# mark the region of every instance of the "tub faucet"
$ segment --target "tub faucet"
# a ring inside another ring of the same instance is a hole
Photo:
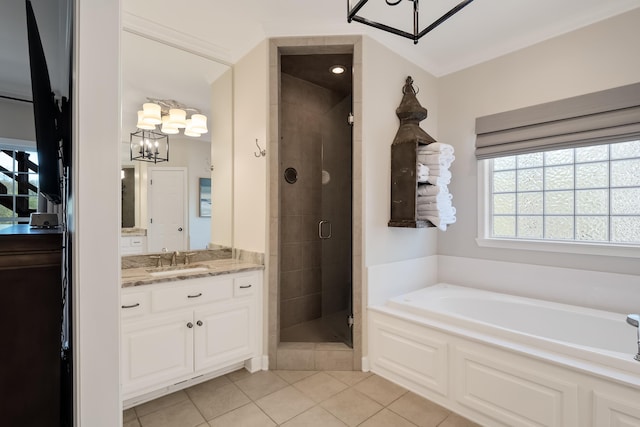
[[[635,356],[634,358],[635,360],[640,362],[640,315],[638,314],[629,314],[626,319],[629,324],[636,327],[637,328],[638,346],[638,352]]]

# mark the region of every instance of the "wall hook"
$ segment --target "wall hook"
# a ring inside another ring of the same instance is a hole
[[[259,145],[258,143],[258,139],[256,138],[255,142],[257,147],[259,151],[258,152],[254,152],[254,156],[257,157],[257,158],[266,156],[266,149],[262,149]]]

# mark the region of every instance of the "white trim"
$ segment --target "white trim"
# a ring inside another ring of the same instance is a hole
[[[487,164],[488,160],[479,160],[477,170],[477,204],[478,208],[477,217],[477,234],[476,243],[480,247],[540,251],[549,252],[607,256],[634,258],[640,258],[640,247],[631,245],[608,243],[599,243],[568,241],[538,240],[494,238],[489,237],[491,215],[489,211],[491,205],[486,201],[489,193],[489,168]]]
[[[194,36],[174,29],[161,24],[131,13],[122,11],[122,29],[130,33],[164,44],[204,58],[224,65],[231,66],[230,58],[231,56],[228,50],[220,46],[203,39],[198,38]]]
[[[640,258],[640,248],[626,245],[604,244],[587,243],[579,242],[552,241],[548,240],[542,241],[518,239],[504,239],[480,237],[475,239],[478,246],[483,247],[538,251],[551,252],[580,254],[636,258]]]

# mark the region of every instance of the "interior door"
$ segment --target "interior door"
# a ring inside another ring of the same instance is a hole
[[[148,200],[149,214],[147,244],[149,252],[164,252],[183,251],[188,249],[188,232],[187,173],[186,168],[150,168],[148,172],[149,179],[148,186]]]

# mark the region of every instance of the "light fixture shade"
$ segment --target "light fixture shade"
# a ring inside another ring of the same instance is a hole
[[[143,103],[143,122],[147,124],[153,125],[157,125],[162,123],[161,114],[161,109],[160,105],[153,103]]]
[[[155,125],[146,123],[144,120],[144,112],[145,111],[141,110],[137,112],[138,118],[137,123],[136,125],[138,129],[151,130],[155,129]]]
[[[169,116],[164,116],[163,115],[162,120],[161,132],[165,134],[175,134],[179,133],[179,131],[178,127],[173,124],[170,119]]]
[[[175,108],[169,110],[169,123],[172,127],[181,128],[186,128],[186,111],[182,109]]]
[[[207,116],[200,114],[193,114],[191,117],[191,131],[196,133],[203,134],[208,132],[207,125]]]
[[[201,134],[193,130],[193,120],[191,119],[187,119],[186,121],[187,125],[185,129],[184,130],[184,135],[187,136],[193,137],[197,137],[201,136]]]

